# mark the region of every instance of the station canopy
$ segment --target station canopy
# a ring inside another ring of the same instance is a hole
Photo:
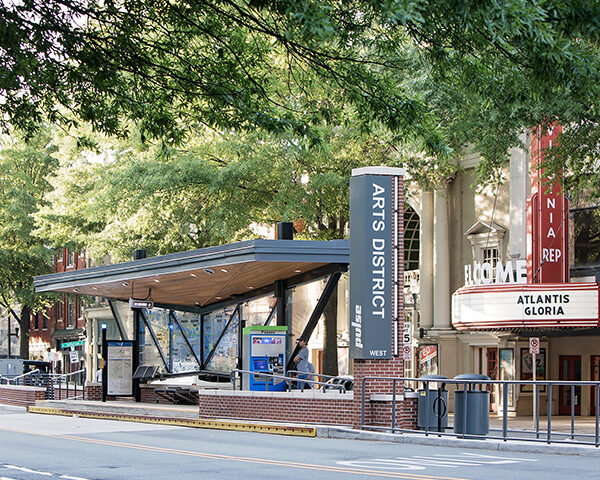
[[[287,280],[289,284],[300,284],[347,268],[349,261],[349,240],[318,241],[258,239],[126,262],[39,276],[33,280],[37,292],[60,292],[69,294],[99,296],[111,299],[126,301],[132,298],[152,300],[156,306],[179,307],[198,311],[239,300],[271,293],[276,281]]]

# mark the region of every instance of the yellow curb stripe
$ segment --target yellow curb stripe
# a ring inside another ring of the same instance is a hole
[[[164,417],[155,417],[136,415],[117,414],[101,412],[88,412],[47,407],[31,406],[27,409],[31,413],[54,415],[71,416],[76,415],[83,418],[103,419],[141,423],[157,424],[198,428],[214,429],[276,434],[293,436],[316,437],[316,429],[312,427],[303,427],[289,426],[269,425],[195,419],[180,419]]]

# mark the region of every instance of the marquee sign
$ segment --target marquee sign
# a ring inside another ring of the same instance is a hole
[[[560,284],[497,285],[486,287],[464,287],[453,293],[452,322],[455,328],[463,329],[533,328],[538,327],[599,327],[598,315],[599,309],[598,283],[568,283]]]
[[[353,170],[350,187],[350,354],[352,359],[386,359],[398,354],[398,337],[401,333],[402,328],[400,324],[402,295],[398,285],[402,285],[401,280],[402,268],[401,251],[397,245],[402,236],[401,230],[403,221],[401,194],[401,176],[405,174],[403,169],[379,167],[367,167]]]

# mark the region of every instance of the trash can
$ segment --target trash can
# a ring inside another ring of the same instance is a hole
[[[448,393],[444,386],[443,380],[447,380],[448,377],[437,375],[427,375],[419,378],[419,380],[439,380],[441,384],[438,388],[418,389],[417,412],[417,428],[432,431],[439,431],[443,432],[447,426],[448,419],[447,398]]]
[[[455,376],[453,380],[472,381],[464,384],[464,390],[459,390],[455,391],[454,407],[454,433],[458,434],[479,435],[483,436],[489,434],[489,391],[475,388],[478,381],[487,380],[491,380],[488,376],[480,374],[464,374]]]

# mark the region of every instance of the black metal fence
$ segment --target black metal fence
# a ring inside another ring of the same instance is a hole
[[[399,433],[419,433],[425,435],[450,436],[464,438],[532,441],[537,442],[578,444],[600,446],[600,381],[547,381],[433,379],[394,377],[364,377],[362,381],[361,398],[362,405],[361,418],[361,428]],[[374,425],[367,421],[367,396],[374,392],[368,390],[369,382],[389,382],[392,389],[392,403],[391,420],[388,425]],[[416,390],[417,396],[418,420],[416,429],[401,428],[396,408],[400,393]],[[513,411],[509,416],[509,394],[523,387],[531,392],[532,414],[527,416],[515,416]],[[583,387],[590,388],[590,405],[595,413],[585,418],[578,414],[576,408]],[[556,399],[558,389],[562,389],[561,396],[570,409],[570,415],[556,415],[557,408]],[[491,416],[489,410],[489,397],[490,391],[497,395],[498,412]],[[539,395],[544,392],[544,399]]]

